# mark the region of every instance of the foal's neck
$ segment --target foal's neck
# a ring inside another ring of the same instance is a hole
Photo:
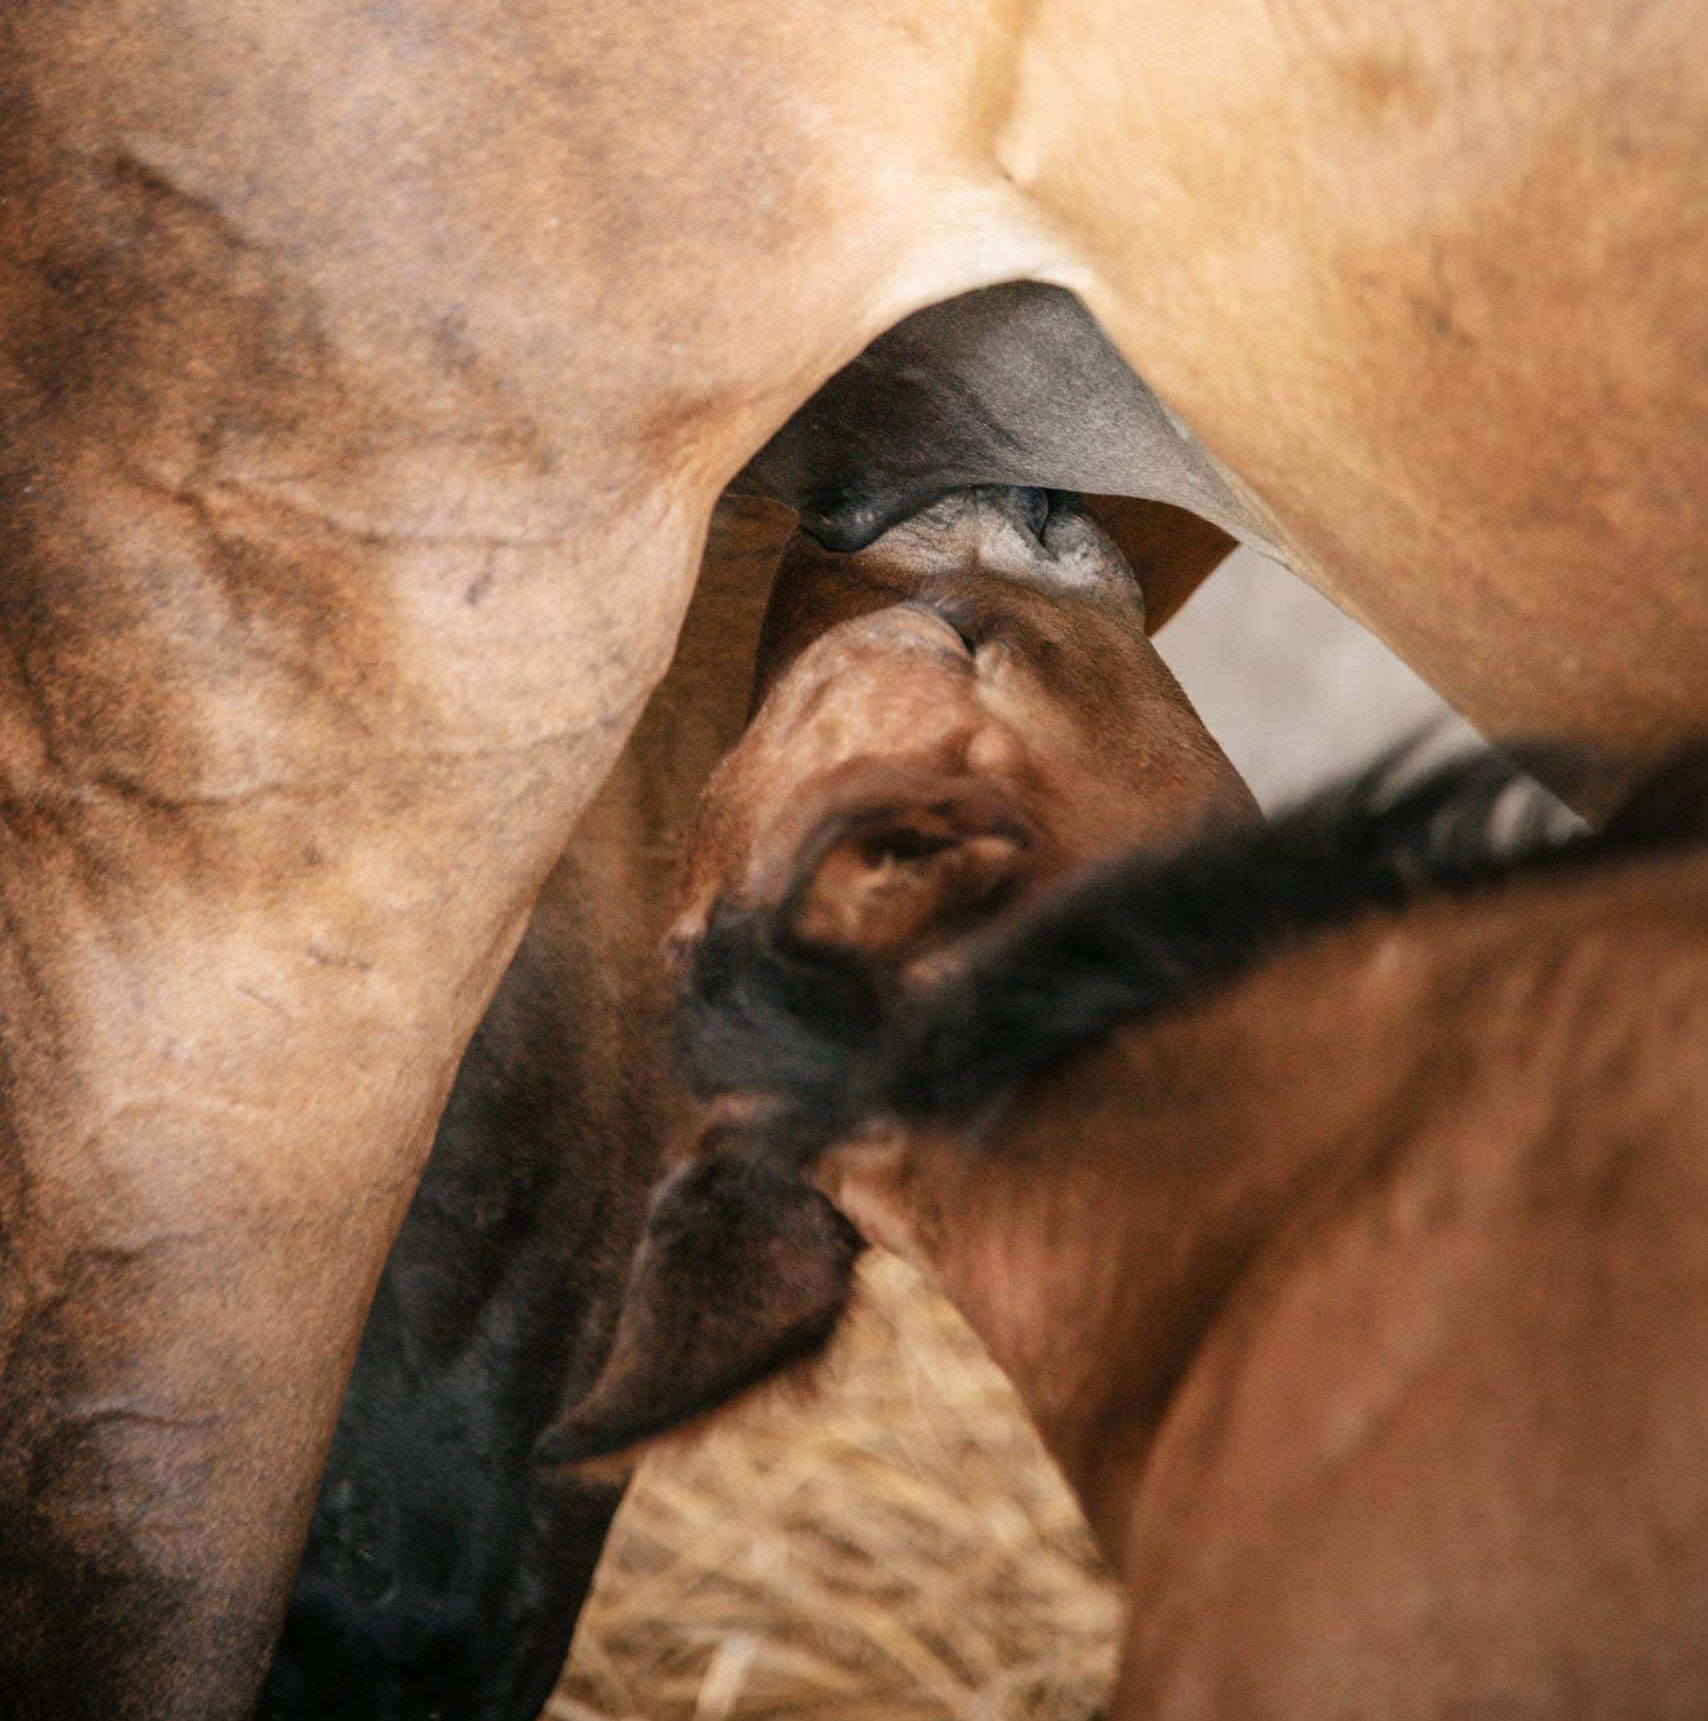
[[[1258,1257],[1320,1196],[1359,1172],[1385,1134],[1381,1120],[1413,1059],[1393,1054],[1395,1043],[1416,1047],[1410,1029],[1427,988],[1426,971],[1389,937],[1340,958],[1317,985],[1291,961],[1166,1020],[1125,1031],[1038,1084],[980,1141],[919,1137],[890,1167],[881,1195],[866,1187],[864,1224],[881,1204],[877,1236],[909,1255],[962,1312],[1020,1391],[1044,1439],[1079,1495],[1105,1551],[1119,1566],[1132,1507],[1153,1439],[1199,1349]]]

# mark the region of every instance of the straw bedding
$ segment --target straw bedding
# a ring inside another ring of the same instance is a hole
[[[844,1329],[812,1393],[762,1394],[698,1439],[650,1455],[623,1507],[550,1715],[556,1721],[945,1721],[1087,1721],[1097,1714],[1113,1671],[1121,1599],[1095,1557],[1079,1514],[1006,1384],[963,1324],[896,1259],[873,1255],[863,1265],[860,1310]]]

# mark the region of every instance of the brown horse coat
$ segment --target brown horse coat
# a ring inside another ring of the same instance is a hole
[[[1172,502],[1211,488],[1485,725],[1649,756],[1704,718],[1703,487],[1704,82],[1700,4],[1350,8],[1308,0],[1202,5],[988,0],[558,6],[15,0],[0,23],[0,1433],[0,1702],[11,1715],[239,1715],[249,1703],[277,1624],[364,1310],[424,1159],[455,1069],[545,878],[667,661],[720,489],[839,365],[907,314],[964,291],[1023,277],[1073,288],[1146,384],[1180,447],[1134,488]]]
[[[1699,1147],[1708,1107],[1708,900],[1698,768],[1602,838],[1512,846],[1505,767],[1486,765],[1396,791],[1391,774],[1282,818],[1069,876],[989,846],[1009,816],[906,768],[896,733],[826,777],[811,732],[827,667],[875,701],[884,671],[834,654],[835,632],[775,676],[753,730],[710,787],[685,920],[685,1046],[704,1093],[719,1100],[692,1165],[666,1186],[626,1323],[687,1331],[676,1312],[707,1295],[709,1261],[766,1287],[772,1327],[848,1254],[785,1223],[791,1175],[822,1188],[867,1237],[908,1255],[961,1310],[1011,1376],[1133,1597],[1116,1717],[1689,1715],[1708,1675],[1708,1490],[1692,1457],[1708,1428],[1708,1181]],[[545,1445],[562,1458],[581,1457],[705,1411],[761,1370],[724,1367],[708,1332],[700,1354],[660,1375],[630,1346]],[[731,1230],[708,1208],[687,1231],[678,1192],[739,1170],[779,1222]],[[1109,829],[1107,786],[1053,773],[1053,829]],[[916,673],[890,636],[892,697]]]

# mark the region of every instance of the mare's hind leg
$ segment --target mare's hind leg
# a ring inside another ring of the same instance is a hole
[[[266,1721],[443,1713],[481,1721],[532,1721],[561,1665],[619,1492],[533,1463],[533,1443],[552,1416],[586,1391],[604,1357],[672,1117],[655,996],[673,854],[705,776],[744,722],[761,613],[792,514],[751,499],[719,507],[673,666],[536,902],[527,933],[464,1058],[421,1183],[381,1281],[345,1400],[291,1607],[262,1704]]]

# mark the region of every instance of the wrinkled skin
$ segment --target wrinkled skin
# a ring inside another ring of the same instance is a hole
[[[1073,288],[1217,478],[1305,573],[1362,616],[1481,725],[1644,758],[1703,721],[1704,272],[1702,7],[1410,5],[1378,15],[1324,5],[872,4],[467,7],[20,0],[0,16],[0,806],[0,1228],[1,1709],[13,1717],[239,1715],[250,1705],[279,1622],[362,1319],[466,1045],[521,935],[528,909],[667,662],[718,492],[836,367],[909,313],[967,290],[1025,277]],[[1192,505],[1165,471],[1154,497]]]
[[[1097,492],[1092,505],[1145,587],[1147,623],[1153,633],[1233,547],[1236,533],[1271,555],[1285,556],[1257,510],[1235,493],[1128,366],[1078,301],[1061,289],[1021,282],[988,288],[918,312],[882,336],[825,384],[736,476],[731,489],[770,496],[799,510],[803,528],[830,549],[856,550],[948,489],[983,484],[1016,484]]]

